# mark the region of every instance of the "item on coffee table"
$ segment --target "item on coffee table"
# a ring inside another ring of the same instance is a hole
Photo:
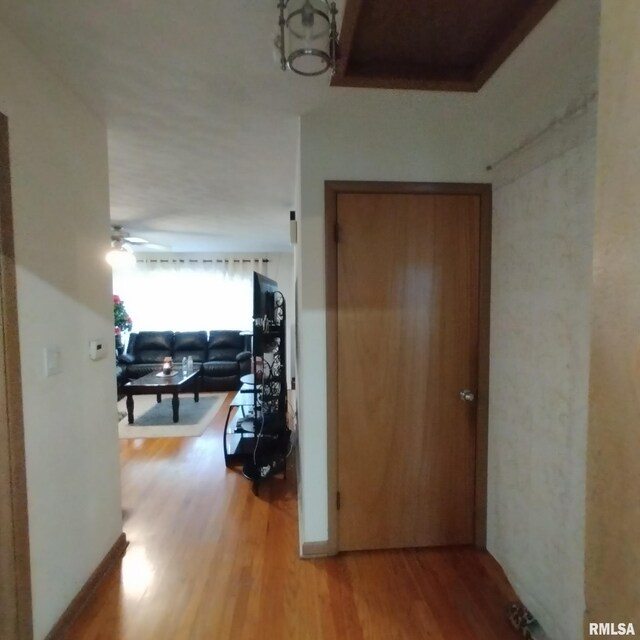
[[[168,375],[172,373],[173,362],[171,357],[165,357],[164,360],[162,370],[165,375]]]

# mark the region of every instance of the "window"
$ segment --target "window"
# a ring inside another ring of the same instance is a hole
[[[250,330],[252,326],[252,274],[254,270],[266,274],[268,262],[264,260],[230,259],[218,260],[146,259],[139,260],[134,270],[113,273],[113,291],[121,297],[133,322],[133,331],[156,330],[182,331],[228,329]]]

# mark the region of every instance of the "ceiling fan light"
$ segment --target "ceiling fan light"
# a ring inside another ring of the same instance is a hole
[[[106,260],[113,270],[118,270],[129,269],[135,266],[136,262],[136,258],[132,252],[121,245],[120,247],[115,247],[108,252],[105,257]]]
[[[277,43],[280,49],[281,69],[289,69],[301,75],[310,76],[320,75],[329,69],[335,71],[337,44],[337,31],[335,18],[337,11],[335,2],[324,0],[280,0],[278,6],[280,13],[279,23],[280,33]]]

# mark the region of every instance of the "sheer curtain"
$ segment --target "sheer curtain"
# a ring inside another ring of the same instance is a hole
[[[181,331],[227,329],[250,330],[252,326],[252,274],[254,270],[267,275],[268,261],[257,259],[175,259],[150,258],[138,260],[136,268],[126,272],[113,272],[113,292],[121,297],[133,322],[133,331],[156,330],[166,330]]]

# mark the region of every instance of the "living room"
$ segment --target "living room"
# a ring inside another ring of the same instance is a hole
[[[293,359],[291,355],[294,322],[293,311],[286,308],[293,286],[293,252],[263,252],[260,257],[247,253],[166,253],[166,247],[152,253],[154,246],[140,238],[128,236],[121,226],[114,229],[111,252],[106,256],[113,269],[114,326],[116,343],[116,376],[120,438],[185,437],[202,434],[230,392],[241,394],[232,398],[223,440],[226,461],[234,455],[231,444],[249,446],[246,442],[235,442],[234,433],[241,432],[232,408],[242,405],[242,418],[259,398],[254,396],[255,387],[246,382],[257,368],[260,375],[264,367],[263,356],[254,352],[253,341],[257,274],[275,282],[282,311],[283,336],[279,348],[282,355],[284,392],[291,387]],[[183,374],[192,371],[197,373],[195,402],[182,402],[180,396],[194,391],[194,383]],[[170,401],[173,396],[174,414],[168,402],[161,406],[152,397],[156,388]],[[166,386],[169,382],[177,384],[176,393]],[[288,421],[294,422],[293,412]]]
[[[179,332],[232,330],[239,332],[251,332],[253,328],[253,273],[258,272],[276,281],[286,301],[293,301],[293,251],[249,253],[244,252],[228,253],[169,253],[165,251],[152,252],[142,244],[133,250],[134,261],[128,266],[113,269],[113,295],[118,297],[130,321],[116,335],[116,344],[120,343],[120,353],[126,353],[131,333],[168,330]],[[287,327],[287,341],[290,345],[294,321],[293,308],[288,308]],[[292,358],[288,353],[287,374],[290,382]],[[250,341],[245,344],[250,349]]]
[[[629,327],[637,326],[637,224],[632,216],[638,188],[633,172],[637,140],[637,104],[635,34],[640,17],[634,2],[561,0],[479,95],[337,89],[317,108],[292,117],[293,145],[284,153],[273,143],[269,162],[293,156],[292,194],[278,206],[286,241],[289,208],[300,212],[300,234],[294,257],[298,294],[300,421],[304,429],[300,452],[300,543],[324,543],[329,539],[332,507],[327,397],[324,180],[494,183],[494,233],[492,356],[489,461],[488,549],[501,561],[519,594],[558,637],[578,638],[585,608],[589,620],[637,620],[635,510],[637,444],[630,426],[638,423],[637,338]],[[107,147],[131,133],[114,122],[108,134],[96,93],[82,99],[58,77],[63,71],[20,32],[19,23],[3,13],[0,42],[0,110],[9,119],[24,422],[35,637],[43,638],[122,532],[118,444],[113,428],[113,360],[92,363],[86,355],[90,340],[112,338],[111,273],[102,261],[112,220],[129,226],[127,214],[112,219],[110,199],[110,176],[132,168]],[[60,373],[43,376],[43,350],[54,346],[60,355]],[[561,285],[539,299],[530,277]],[[277,108],[286,109],[286,82],[273,79],[283,93]]]

